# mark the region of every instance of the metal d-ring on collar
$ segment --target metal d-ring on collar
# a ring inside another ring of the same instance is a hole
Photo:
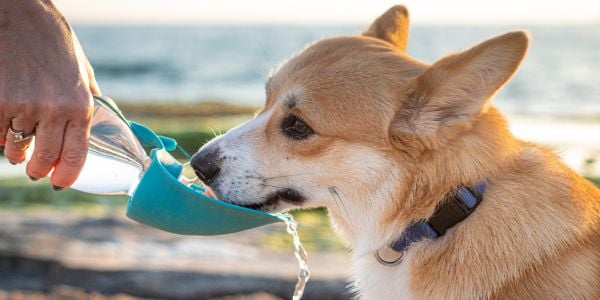
[[[391,266],[400,263],[406,251],[412,244],[427,238],[432,239],[442,236],[451,228],[468,217],[482,200],[486,185],[485,180],[471,187],[461,186],[453,193],[448,195],[429,220],[425,221],[423,220],[413,223],[403,232],[401,236],[384,250],[393,253],[395,258],[387,259],[382,255],[382,249],[376,251],[375,254],[377,261],[384,265]]]
[[[393,266],[399,264],[404,256],[405,252],[395,252],[396,257],[395,258],[390,260],[385,260],[387,259],[383,258],[380,252],[381,250],[377,250],[375,253],[375,257],[380,264],[387,266]],[[389,251],[393,251],[391,247],[389,247]]]

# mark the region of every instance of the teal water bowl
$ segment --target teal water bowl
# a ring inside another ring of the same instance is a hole
[[[138,138],[144,145],[150,145],[154,147],[150,154],[152,162],[142,177],[137,187],[129,199],[126,210],[127,217],[144,224],[173,233],[187,235],[218,235],[236,232],[282,221],[278,216],[224,202],[204,195],[204,188],[194,185],[189,186],[179,181],[179,179],[185,167],[166,151],[174,145],[165,145],[175,141],[159,137],[144,126],[132,122],[131,127]]]

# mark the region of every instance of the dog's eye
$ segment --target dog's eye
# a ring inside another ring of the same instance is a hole
[[[298,117],[294,115],[290,115],[285,118],[282,125],[282,129],[285,135],[293,139],[297,140],[301,140],[307,138],[313,134],[314,132],[303,120]]]

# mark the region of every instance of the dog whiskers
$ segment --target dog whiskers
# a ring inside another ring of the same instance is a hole
[[[349,214],[344,202],[340,195],[339,191],[338,193],[338,188],[334,186],[329,186],[328,189],[329,193],[333,196],[332,197],[338,208],[338,210],[343,211],[343,212],[346,216],[347,220],[347,222],[351,222],[352,221]]]
[[[284,175],[269,177],[263,178],[263,180],[270,180],[284,178],[293,177],[298,176],[305,175],[308,173],[302,173],[298,174],[294,174]]]
[[[286,187],[274,185],[272,185],[261,183],[262,186],[269,187],[273,188],[286,189]]]
[[[220,130],[218,134],[213,127],[208,126],[208,127],[212,132],[215,138],[216,137],[220,136],[222,135]]]

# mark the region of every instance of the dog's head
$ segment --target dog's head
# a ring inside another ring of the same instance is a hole
[[[326,206],[343,227],[367,226],[391,206],[398,207],[398,195],[405,192],[425,154],[447,148],[471,129],[477,117],[488,110],[490,98],[513,74],[526,52],[527,36],[521,32],[509,33],[489,40],[466,51],[446,57],[430,66],[410,58],[405,52],[408,36],[408,17],[405,7],[395,6],[379,17],[363,35],[324,39],[313,44],[287,62],[268,79],[266,86],[266,103],[263,109],[251,120],[210,141],[195,156],[192,163],[200,177],[221,200],[256,209],[272,212],[298,207]]]

